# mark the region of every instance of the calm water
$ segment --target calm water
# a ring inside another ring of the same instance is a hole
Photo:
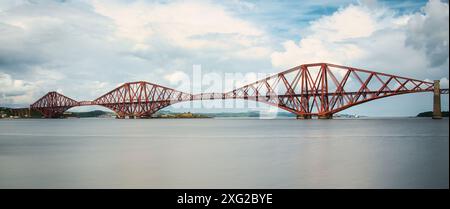
[[[404,118],[398,119],[318,120],[303,121],[299,120],[213,119],[167,119],[135,120],[97,119],[29,120],[0,120],[0,188],[192,188],[449,188],[449,123],[448,119],[440,120]]]

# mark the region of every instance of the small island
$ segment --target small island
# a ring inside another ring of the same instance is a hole
[[[229,112],[207,113],[197,113],[185,112],[181,113],[177,112],[173,112],[169,110],[161,110],[147,118],[166,118],[170,119],[181,118],[221,118],[234,117],[249,118],[262,117],[261,113],[257,111],[237,112]],[[42,118],[42,114],[37,111],[33,110],[29,111],[28,108],[19,108],[17,109],[4,107],[0,107],[0,118],[11,118],[15,119],[22,118]],[[117,114],[111,111],[96,110],[91,111],[81,112],[76,112],[68,111],[64,113],[62,118],[116,118]],[[333,118],[355,118],[368,117],[364,116],[349,114],[335,114]],[[275,117],[287,118],[294,118],[295,114],[288,112],[277,112]],[[433,112],[431,111],[424,112],[420,113],[415,117],[432,117]],[[442,117],[449,117],[449,111],[442,111]]]
[[[433,112],[431,111],[426,111],[428,112],[423,112],[418,114],[416,117],[431,117],[433,116]],[[449,112],[447,111],[442,111],[442,117],[449,117]]]
[[[42,114],[37,111],[33,110],[30,111],[26,108],[21,108],[17,109],[4,107],[0,107],[0,118],[8,118],[12,119],[27,118],[43,118]],[[76,112],[68,111],[63,114],[62,118],[116,118],[116,113],[110,111],[96,110],[91,111],[81,112]],[[212,118],[212,115],[194,113],[188,112],[179,113],[168,111],[160,111],[148,118]]]
[[[202,114],[200,114],[188,112],[182,113],[175,113],[168,111],[163,111],[159,113],[158,112],[154,114],[151,118],[210,118],[212,117]]]

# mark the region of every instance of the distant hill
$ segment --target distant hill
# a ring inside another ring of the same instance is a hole
[[[76,117],[80,118],[91,117],[114,117],[116,113],[99,110],[93,110],[95,111],[81,112],[72,112],[68,111],[64,113],[65,118],[66,117]],[[14,116],[11,108],[4,107],[0,107],[0,118],[8,118]],[[32,110],[31,113],[31,118],[41,118],[42,114],[38,111]]]
[[[100,110],[93,110],[95,111],[81,112],[67,112],[66,111],[65,116],[74,117],[86,118],[87,117],[111,117],[115,116],[115,113],[111,112],[104,111]]]
[[[418,114],[417,117],[432,117],[433,113],[432,111],[426,111],[428,112],[423,112]],[[447,111],[443,111],[442,114],[443,117],[449,117],[449,112]]]
[[[15,108],[1,107],[0,108],[0,118],[9,118],[10,116],[14,116],[12,110]],[[34,118],[41,118],[42,116],[43,115],[39,112],[34,110],[31,110],[31,117]]]
[[[231,112],[213,113],[201,113],[204,115],[211,117],[259,117],[261,116],[260,112],[256,111],[250,111],[246,112]],[[295,117],[295,114],[287,112],[277,112],[277,117]]]
[[[237,112],[230,112],[208,113],[196,113],[184,112],[186,113],[173,112],[169,110],[160,110],[153,115],[153,117],[158,118],[196,118],[235,117],[240,117],[244,118],[247,117],[252,118],[257,117],[264,116],[264,113],[261,114],[259,111]],[[64,113],[64,117],[88,118],[99,117],[104,117],[106,118],[115,117],[115,113],[110,111],[94,110],[95,111],[79,112],[74,112],[68,111]],[[8,118],[12,115],[11,108],[0,107],[0,118]],[[292,113],[288,112],[277,112],[275,117],[296,117],[296,115]],[[335,114],[335,117],[344,118],[351,118],[366,117],[348,114]],[[32,110],[31,113],[31,118],[40,118],[43,116],[37,111]],[[421,113],[416,117],[431,117],[432,112],[426,112],[425,113]],[[448,117],[448,112],[443,112],[444,117]]]

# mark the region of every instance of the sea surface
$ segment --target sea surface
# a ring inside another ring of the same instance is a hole
[[[30,119],[0,120],[0,188],[449,188],[449,119],[435,120],[424,118],[366,118],[360,119],[307,120],[283,119],[264,120],[258,119],[72,119]]]

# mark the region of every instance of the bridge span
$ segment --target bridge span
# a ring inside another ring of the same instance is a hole
[[[321,119],[330,119],[335,113],[359,104],[386,97],[411,93],[434,92],[434,101],[433,118],[441,118],[440,94],[448,94],[448,89],[441,89],[438,80],[431,82],[408,78],[400,76],[326,63],[312,63],[298,66],[246,85],[228,92],[220,93],[203,93],[194,95],[156,84],[143,81],[126,83],[91,101],[77,101],[56,92],[49,92],[30,106],[31,109],[41,112],[44,117],[49,118],[61,117],[64,112],[73,107],[91,105],[99,105],[110,109],[116,113],[119,118],[142,118],[149,117],[157,111],[175,103],[199,100],[212,100],[241,99],[262,102],[296,114],[298,119],[309,119],[315,116]]]

